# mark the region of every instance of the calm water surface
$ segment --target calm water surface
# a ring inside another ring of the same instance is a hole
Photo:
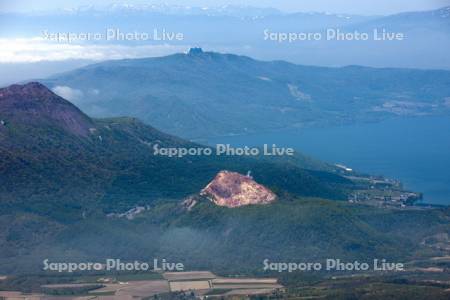
[[[422,117],[416,118],[391,119],[378,123],[351,125],[339,127],[305,129],[301,131],[289,131],[265,134],[216,138],[207,140],[209,144],[228,143],[234,146],[255,146],[274,143],[279,146],[290,147],[316,158],[332,163],[342,163],[358,171],[381,175],[401,180],[406,188],[424,193],[424,202],[450,205],[450,117]]]

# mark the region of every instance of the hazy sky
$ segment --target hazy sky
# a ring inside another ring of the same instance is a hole
[[[244,5],[260,7],[273,7],[287,12],[302,11],[325,11],[339,13],[368,14],[388,14],[406,11],[425,10],[437,8],[450,5],[450,0],[345,0],[249,0],[245,1],[239,0],[190,0],[186,1],[174,0],[156,0],[152,1],[132,0],[112,1],[114,0],[75,0],[71,1],[49,0],[34,1],[26,0],[0,0],[0,11],[17,11],[28,12],[32,10],[43,10],[63,8],[71,8],[83,5],[89,5],[93,3],[96,5],[106,5],[116,3],[140,4],[144,3],[151,4],[171,4],[191,6],[219,6],[228,4],[237,5]]]

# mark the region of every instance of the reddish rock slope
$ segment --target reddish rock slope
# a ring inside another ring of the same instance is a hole
[[[245,176],[235,172],[221,171],[217,175],[212,182],[211,182],[201,191],[201,195],[208,197],[213,202],[218,205],[232,208],[247,205],[262,205],[271,203],[276,200],[276,195],[267,188],[255,182],[251,176]]]

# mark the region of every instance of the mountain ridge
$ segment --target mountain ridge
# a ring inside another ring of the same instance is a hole
[[[108,117],[126,114],[140,119],[172,134],[190,139],[235,134],[255,133],[282,129],[373,121],[405,115],[438,114],[450,112],[445,99],[450,96],[450,71],[359,67],[353,66],[338,68],[303,66],[281,61],[260,61],[244,56],[203,51],[154,58],[118,60],[99,63],[48,78],[42,81],[54,90],[71,91],[72,101],[89,114],[99,117]]]

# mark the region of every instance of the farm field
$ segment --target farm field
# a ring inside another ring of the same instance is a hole
[[[171,281],[194,280],[209,279],[214,279],[218,277],[212,273],[208,271],[191,271],[189,272],[167,272],[163,274],[163,277],[168,280]]]
[[[208,271],[193,271],[189,272],[170,272],[159,274],[139,274],[119,275],[116,277],[105,277],[91,276],[79,277],[71,283],[67,283],[44,284],[39,287],[41,292],[32,294],[26,294],[14,291],[0,291],[0,299],[3,300],[61,300],[125,300],[130,299],[137,300],[165,294],[192,292],[197,296],[212,295],[210,296],[241,295],[253,295],[268,294],[279,288],[284,288],[273,278],[231,278],[219,277]]]
[[[267,294],[272,292],[276,289],[284,288],[279,284],[275,278],[224,278],[218,277],[209,272],[182,272],[178,273],[166,273],[162,276],[169,280],[170,292],[195,291],[199,294],[204,294],[217,296],[232,295],[250,295]]]
[[[210,281],[200,280],[198,281],[181,281],[171,282],[169,283],[171,292],[183,291],[196,290],[206,290],[211,288],[211,286]]]
[[[271,278],[260,278],[262,279],[256,278],[217,278],[212,280],[213,285],[214,284],[275,284],[277,283],[277,279]]]

